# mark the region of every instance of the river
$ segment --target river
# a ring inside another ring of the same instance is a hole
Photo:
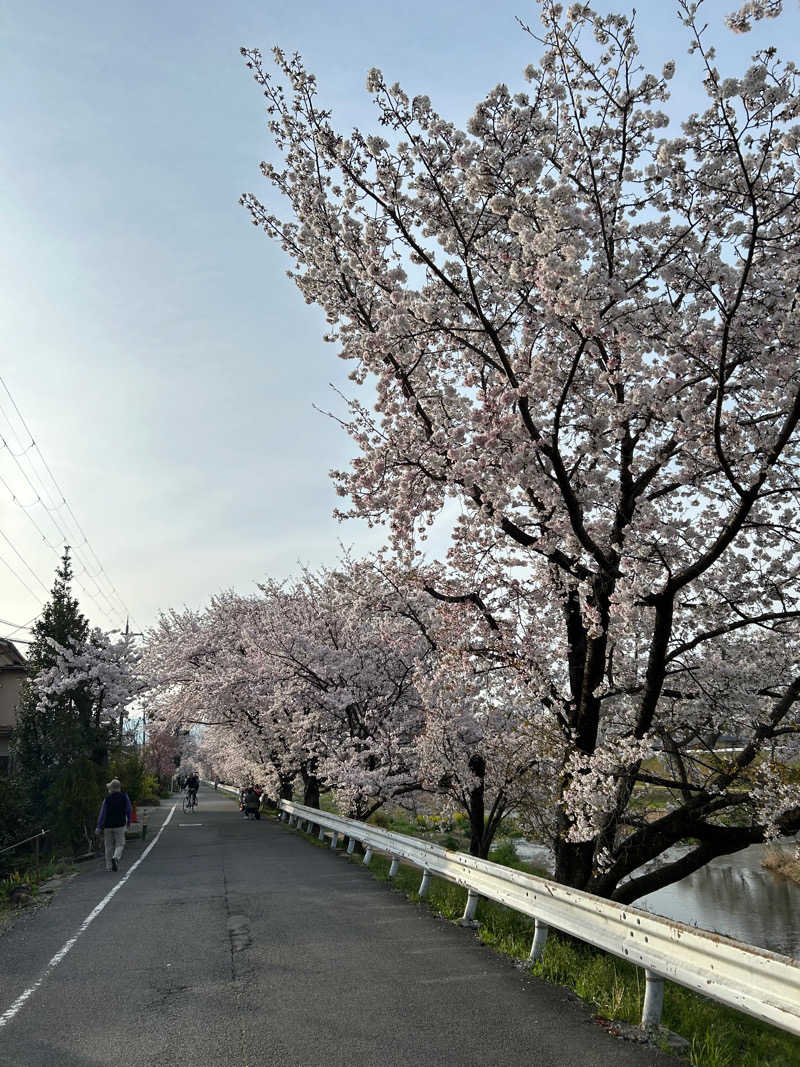
[[[756,845],[731,855],[717,858],[700,870],[672,885],[637,900],[634,906],[763,948],[800,959],[800,886],[760,867],[763,846]],[[518,839],[513,842],[521,859],[552,869],[552,855],[542,846]],[[672,849],[667,858],[680,854]]]

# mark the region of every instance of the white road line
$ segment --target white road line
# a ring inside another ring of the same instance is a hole
[[[0,1017],[0,1029],[13,1019],[27,1001],[38,989],[54,969],[65,957],[83,933],[122,887],[155,846],[175,811],[177,806],[173,806],[156,836],[140,857],[91,912],[81,925],[76,934],[65,943],[62,947],[51,959],[38,980],[21,994],[17,999]]]

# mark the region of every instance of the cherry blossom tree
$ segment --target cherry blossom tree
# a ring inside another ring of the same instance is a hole
[[[128,707],[138,691],[135,653],[126,638],[116,641],[99,629],[91,630],[72,592],[72,566],[69,547],[65,547],[49,599],[35,625],[14,739],[18,777],[32,811],[63,840],[77,847],[91,844],[94,827],[93,819],[103,795],[103,783],[108,779],[111,754],[116,762],[121,758],[123,726]]]
[[[179,752],[179,745],[174,732],[162,728],[151,730],[144,750],[144,771],[156,777],[161,787],[168,787],[171,782],[175,769],[174,756]]]
[[[367,78],[381,133],[340,135],[300,58],[275,49],[276,81],[257,50],[242,50],[266,101],[269,128],[281,162],[262,164],[263,174],[289,206],[285,218],[250,193],[242,198],[254,224],[282,243],[303,297],[321,307],[355,384],[374,383],[376,406],[351,398],[346,426],[361,450],[348,469],[332,473],[353,514],[388,525],[397,555],[416,560],[427,529],[451,498],[462,506],[452,532],[447,583],[429,593],[489,614],[504,635],[505,660],[527,685],[526,708],[538,706],[542,731],[561,733],[551,820],[557,879],[627,902],[685,875],[716,856],[800,827],[800,795],[793,779],[798,731],[798,453],[799,109],[797,71],[771,48],[759,50],[746,72],[721,74],[695,3],[677,2],[704,106],[670,135],[665,105],[677,64],[669,55],[658,73],[642,69],[631,18],[543,0],[540,29],[524,27],[539,58],[526,69],[526,92],[499,85],[480,102],[464,131],[438,114],[427,96],[411,97],[373,68]],[[753,2],[731,19],[736,30],[778,8]],[[741,743],[735,754],[717,754],[713,738],[734,731]],[[647,809],[657,787],[668,797],[666,807]],[[678,842],[691,843],[677,861],[663,857]]]
[[[472,604],[453,605],[430,621],[429,632],[436,641],[436,651],[416,674],[416,683],[425,705],[425,724],[418,743],[422,788],[446,798],[446,808],[461,810],[470,821],[470,852],[485,859],[504,818],[512,812],[536,826],[537,836],[550,835],[546,821],[554,799],[549,783],[557,779],[560,750],[558,731],[545,729],[539,701],[531,702],[530,690],[507,661],[504,649],[494,638],[494,633],[474,617]]]
[[[414,681],[416,669],[431,650],[413,594],[400,577],[383,571],[376,560],[356,561],[345,558],[339,568],[304,572],[300,581],[285,589],[272,582],[261,587],[272,608],[272,627],[262,652],[281,681],[285,699],[303,709],[307,750],[313,754],[313,777],[335,791],[339,803],[351,817],[366,818],[387,801],[420,788],[415,741],[420,729],[422,707]],[[308,796],[310,768],[303,771]]]
[[[228,592],[213,597],[205,611],[165,612],[147,637],[142,666],[148,684],[152,718],[173,731],[204,727],[204,747],[224,776],[262,781],[271,796],[291,797],[299,766],[294,732],[285,720],[285,712],[272,701],[272,678],[256,667],[245,635],[262,607],[256,600]]]
[[[232,593],[215,596],[206,611],[165,614],[149,640],[143,668],[150,679],[157,717],[171,726],[198,725],[205,727],[204,751],[220,769],[246,768],[276,796],[292,797],[296,778],[303,780],[305,802],[318,807],[321,790],[335,789],[339,804],[351,815],[365,819],[382,804],[419,786],[415,741],[420,728],[421,705],[414,683],[414,667],[430,648],[408,595],[374,563],[345,560],[340,568],[304,573],[292,583],[265,582],[258,596],[244,598]]]
[[[74,707],[78,719],[87,727],[92,723],[97,731],[119,720],[137,692],[135,668],[138,657],[133,651],[127,638],[114,641],[99,628],[94,628],[84,643],[70,642],[64,647],[51,638],[50,643],[54,659],[53,665],[40,671],[33,682],[40,712],[45,712],[50,705],[68,703]]]

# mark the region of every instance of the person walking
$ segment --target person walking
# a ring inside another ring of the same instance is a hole
[[[256,820],[260,820],[260,797],[255,788],[250,784],[244,794],[243,801],[245,818],[249,818],[252,815]]]
[[[121,782],[116,778],[106,784],[108,795],[104,800],[99,813],[97,823],[98,835],[102,830],[104,837],[106,870],[116,872],[125,847],[125,832],[130,823],[132,812],[131,802],[127,794],[122,789]]]

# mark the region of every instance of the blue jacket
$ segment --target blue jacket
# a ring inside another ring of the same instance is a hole
[[[132,814],[132,807],[131,802],[127,794],[123,792],[112,792],[105,799],[101,807],[97,822],[97,831],[105,829],[129,825]]]

